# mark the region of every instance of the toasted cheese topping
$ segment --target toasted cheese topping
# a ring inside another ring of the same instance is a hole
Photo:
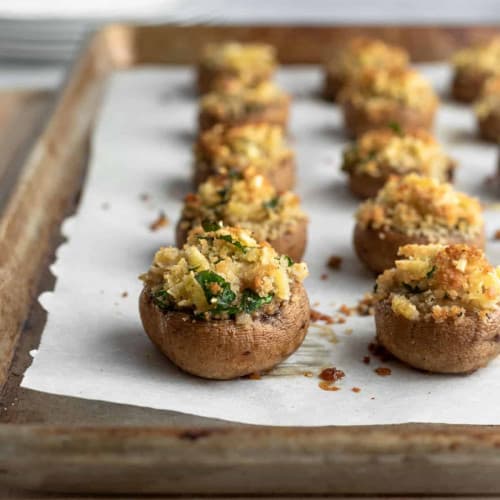
[[[480,97],[475,104],[475,109],[476,115],[480,118],[484,118],[492,114],[496,114],[500,115],[500,74],[499,76],[491,77],[487,79],[482,88]]]
[[[455,67],[458,71],[467,71],[483,73],[494,75],[500,74],[500,36],[496,36],[486,42],[479,43],[470,47],[465,48],[455,53],[452,61]]]
[[[442,241],[453,235],[459,235],[467,237],[474,237],[482,233],[483,225],[481,207],[479,201],[453,189],[449,183],[440,183],[436,180],[428,177],[422,177],[415,174],[410,174],[401,178],[391,177],[375,198],[365,201],[357,211],[356,218],[359,225],[364,228],[370,228],[383,231],[390,230],[413,236],[423,236],[434,242]]]
[[[263,124],[247,124],[239,126],[227,127],[223,125],[216,125],[200,135],[194,150],[197,163],[211,166],[214,171],[221,173],[227,173],[234,170],[241,171],[251,164],[258,173],[265,173],[280,166],[284,161],[292,159],[294,155],[288,145],[282,128],[276,125]]]
[[[212,177],[199,186],[197,194],[191,194],[187,196],[181,218],[181,224],[186,228],[199,226],[205,221],[217,222],[222,221],[224,225],[241,227],[250,231],[257,240],[271,240],[275,239],[298,224],[307,220],[305,213],[301,210],[299,197],[292,192],[278,193],[266,178],[256,173],[253,168],[247,168],[240,176],[230,175],[224,175]]]
[[[449,171],[454,166],[454,162],[445,153],[441,146],[432,135],[423,129],[413,132],[404,132],[396,126],[391,128],[369,131],[364,134],[353,144],[344,151],[342,169],[348,173],[363,174],[379,178],[385,178],[392,174],[401,175],[414,172],[443,181],[447,180]]]
[[[333,74],[337,74],[346,79],[351,78],[366,69],[382,69],[403,68],[407,66],[409,58],[408,53],[401,47],[393,45],[387,44],[380,40],[364,37],[357,37],[350,40],[347,46],[341,50],[338,50],[327,64],[327,71]]]
[[[437,97],[429,82],[417,71],[408,68],[388,70],[366,70],[362,72],[355,78],[351,80],[341,92],[340,101],[349,101],[356,105],[367,106],[373,108],[384,107],[388,105],[403,105],[411,108],[434,107],[439,103]]]
[[[223,89],[209,93],[203,96],[200,102],[200,109],[205,112],[223,119],[241,119],[252,113],[261,111],[269,107],[277,107],[286,106],[290,99],[288,95],[274,83],[270,81],[264,81],[253,87],[246,87],[236,83]]]
[[[245,82],[250,82],[260,76],[267,77],[271,75],[276,65],[276,52],[274,47],[270,45],[259,43],[249,43],[227,42],[226,43],[212,44],[206,45],[203,50],[200,64],[210,70],[230,73]]]
[[[392,311],[410,320],[432,318],[436,321],[443,321],[449,318],[457,318],[468,312],[476,312],[483,316],[500,307],[500,266],[495,268],[489,263],[481,250],[475,247],[461,244],[445,246],[432,244],[434,245],[407,245],[400,248],[399,254],[402,258],[396,261],[394,268],[387,270],[377,278],[376,300],[391,300]]]
[[[171,247],[163,247],[156,253],[151,268],[141,278],[149,289],[156,304],[166,310],[184,310],[205,319],[222,319],[233,317],[247,320],[249,315],[260,312],[271,314],[277,311],[281,303],[290,299],[293,282],[300,282],[309,274],[305,263],[293,263],[287,256],[281,256],[267,243],[258,242],[246,231],[242,229],[224,227],[209,231],[199,228],[191,232],[187,242],[182,249]]]

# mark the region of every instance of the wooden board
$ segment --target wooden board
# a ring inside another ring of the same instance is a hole
[[[1,108],[0,125],[11,124],[12,138],[4,134],[3,156],[0,155],[0,178],[8,173],[9,183],[1,183],[0,262],[0,382],[2,386],[0,422],[0,483],[37,491],[125,493],[213,494],[284,494],[500,494],[500,427],[471,426],[411,425],[370,427],[282,428],[230,425],[223,422],[150,409],[43,394],[18,388],[22,375],[30,361],[29,350],[38,345],[45,320],[44,312],[33,300],[39,291],[52,288],[54,281],[47,267],[60,240],[59,223],[76,207],[88,157],[88,140],[106,79],[113,71],[142,64],[173,64],[194,62],[200,46],[211,40],[234,39],[267,41],[277,46],[282,63],[320,63],[330,49],[359,32],[381,37],[406,46],[417,61],[447,58],[460,45],[490,36],[498,28],[348,27],[137,27],[114,25],[95,35],[73,68],[50,118],[26,159],[16,153],[33,138],[35,127],[21,137],[21,123],[35,123],[34,115],[43,116],[46,108],[32,95],[20,104],[11,96]]]

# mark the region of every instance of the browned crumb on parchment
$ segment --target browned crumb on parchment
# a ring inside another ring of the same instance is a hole
[[[357,393],[361,392],[361,389],[358,387],[352,387],[351,391],[355,393]]]
[[[318,383],[318,387],[323,390],[327,391],[331,391],[335,392],[340,390],[340,387],[333,385],[331,385],[331,383],[326,381],[322,381]]]
[[[370,364],[371,359],[370,356],[364,356],[363,359],[363,363],[366,364]]]
[[[310,314],[310,318],[311,322],[315,323],[321,321],[326,323],[327,324],[333,324],[334,322],[334,318],[330,315],[325,314],[317,310],[313,309],[311,309]]]
[[[494,236],[494,240],[500,240],[500,229],[499,229],[495,231]]]
[[[382,377],[388,376],[392,374],[392,370],[390,368],[386,367],[377,367],[374,371],[376,374]]]
[[[341,268],[342,262],[342,257],[335,255],[331,255],[328,260],[327,263],[328,268],[329,268],[333,270],[338,270]]]
[[[151,231],[156,231],[160,229],[160,228],[167,227],[169,224],[169,220],[167,216],[166,216],[164,212],[160,212],[158,217],[151,223],[149,227]]]
[[[325,381],[332,382],[338,381],[339,380],[345,377],[345,372],[335,367],[330,367],[322,370],[319,375],[319,378]]]
[[[328,275],[326,273],[322,273],[324,274],[321,274],[320,278],[323,282],[324,281],[328,279]]]
[[[124,298],[128,297],[128,293],[129,292],[125,291],[123,293],[122,291],[121,297]]]

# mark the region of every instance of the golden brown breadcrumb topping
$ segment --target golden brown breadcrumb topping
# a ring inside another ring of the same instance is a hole
[[[272,240],[277,238],[300,223],[307,221],[307,217],[300,207],[300,198],[296,194],[289,192],[278,194],[275,189],[265,177],[256,173],[254,168],[247,168],[239,175],[222,175],[211,177],[204,183],[200,185],[196,194],[191,194],[186,197],[181,219],[181,223],[186,229],[200,225],[205,221],[217,222],[221,221],[225,226],[237,226],[249,230],[257,240]]]
[[[200,105],[201,110],[210,114],[218,117],[222,120],[227,119],[235,120],[242,119],[251,114],[272,107],[279,107],[286,106],[291,97],[273,82],[269,81],[264,81],[253,87],[246,87],[235,82],[231,85],[219,90],[206,94],[201,98]]]
[[[200,227],[190,233],[187,243],[180,249],[173,247],[164,247],[157,252],[149,271],[141,276],[157,305],[163,309],[185,310],[193,313],[196,317],[222,319],[235,316],[237,320],[247,320],[248,316],[261,311],[270,314],[276,311],[283,301],[289,301],[293,282],[301,282],[309,274],[305,263],[293,263],[288,257],[279,255],[268,243],[255,240],[248,231],[236,228],[216,227],[204,229]]]
[[[417,320],[423,318],[432,318],[436,321],[443,321],[449,318],[457,318],[468,312],[475,312],[486,315],[500,306],[500,266],[495,268],[487,260],[481,249],[462,244],[445,246],[432,244],[433,245],[407,245],[398,249],[401,259],[396,261],[394,268],[387,270],[377,278],[376,297],[378,301],[390,300],[393,312],[411,320]]]
[[[476,44],[458,51],[453,57],[453,63],[456,69],[460,71],[464,70],[483,73],[500,75],[500,36],[496,36],[488,41]]]
[[[262,123],[263,124],[248,124],[229,127],[219,124],[202,133],[194,147],[196,163],[209,165],[214,171],[224,174],[234,170],[241,171],[250,165],[255,168],[258,173],[264,173],[280,166],[284,161],[292,160],[294,155],[287,142],[283,130],[280,126]]]
[[[433,242],[440,242],[455,234],[473,237],[481,234],[483,227],[483,220],[480,204],[478,200],[455,190],[449,183],[441,183],[434,179],[413,174],[402,177],[391,177],[375,198],[362,203],[356,214],[357,223],[363,228],[370,228],[383,231],[390,230],[413,236],[424,236]]]
[[[374,109],[391,105],[401,105],[412,108],[435,107],[438,102],[437,96],[429,82],[418,71],[408,68],[398,68],[389,70],[366,70],[350,81],[346,87],[341,91],[340,101],[348,101],[356,105],[367,106]]]
[[[337,51],[333,57],[327,62],[327,71],[333,74],[338,74],[347,79],[367,68],[378,69],[402,68],[407,66],[409,58],[407,52],[401,47],[384,43],[382,40],[374,39],[366,37],[357,37],[350,40],[347,46]]]
[[[392,128],[378,129],[364,133],[357,141],[345,149],[343,156],[342,170],[349,173],[374,177],[387,177],[391,174],[402,175],[412,172],[435,178],[441,181],[447,181],[450,169],[454,166],[453,160],[446,154],[441,146],[431,134],[422,129],[412,132],[404,132],[395,123]]]

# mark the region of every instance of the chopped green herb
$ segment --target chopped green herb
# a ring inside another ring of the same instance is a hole
[[[246,289],[242,292],[242,296],[240,306],[240,311],[249,314],[255,311],[264,305],[269,303],[272,301],[274,294],[270,294],[266,296],[262,297],[252,290]]]
[[[433,266],[430,271],[427,272],[426,277],[428,279],[430,279],[432,277],[436,270],[436,266]]]
[[[408,291],[415,294],[422,293],[422,291],[418,286],[414,286],[407,283],[403,283],[403,285],[406,289]]]
[[[271,209],[273,209],[277,207],[279,201],[279,197],[276,196],[276,197],[270,199],[270,200],[263,202],[263,204],[264,208]]]
[[[244,245],[240,242],[239,241],[234,239],[231,235],[217,235],[216,238],[217,239],[223,240],[233,245],[244,253],[246,253],[248,249],[248,247]]]
[[[221,227],[218,222],[211,221],[207,220],[205,220],[202,222],[202,226],[204,230],[204,231],[209,232],[217,231]]]
[[[294,263],[294,262],[292,258],[286,255],[284,255],[285,259],[287,260],[288,266],[289,267],[291,267]]]
[[[156,305],[162,309],[168,309],[170,306],[170,298],[167,291],[163,289],[160,289],[154,292],[153,293],[153,301]]]
[[[215,312],[226,312],[227,309],[232,307],[232,304],[236,297],[236,295],[232,290],[229,283],[221,276],[209,270],[205,270],[196,274],[195,278],[202,288],[207,301],[210,305],[215,304],[217,305],[211,309]],[[216,298],[215,302],[211,301]]]
[[[402,129],[399,123],[395,122],[390,122],[388,125],[389,128],[393,130],[393,132],[400,136],[403,136],[404,134]]]

